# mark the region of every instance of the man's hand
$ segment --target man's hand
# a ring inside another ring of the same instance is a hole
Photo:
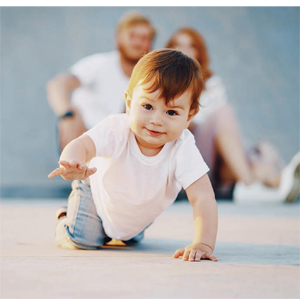
[[[94,167],[95,168],[89,168],[83,163],[79,163],[75,161],[69,161],[71,162],[65,161],[59,161],[60,167],[51,172],[47,177],[52,178],[58,175],[61,175],[63,179],[68,180],[83,180],[87,178],[96,172],[98,170]]]
[[[183,261],[199,261],[202,259],[209,259],[213,261],[217,261],[217,259],[212,253],[212,249],[208,246],[204,244],[193,244],[189,245],[184,248],[176,250],[175,254],[172,256],[175,258],[179,258],[181,255]]]

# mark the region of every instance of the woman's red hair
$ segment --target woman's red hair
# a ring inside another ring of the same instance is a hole
[[[201,65],[203,77],[204,81],[205,81],[213,75],[213,73],[210,68],[209,65],[209,57],[206,45],[204,40],[200,33],[193,29],[188,27],[185,27],[180,29],[173,34],[170,39],[167,43],[166,48],[174,48],[176,45],[176,39],[177,35],[181,34],[185,34],[189,36],[191,38],[193,47],[195,48],[197,53],[197,57],[196,58],[200,65]]]

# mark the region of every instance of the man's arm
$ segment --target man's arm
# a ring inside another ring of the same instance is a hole
[[[71,95],[73,91],[81,86],[80,80],[75,76],[71,74],[62,74],[55,77],[47,83],[47,89],[48,99],[50,106],[54,112],[58,116],[62,116],[67,112],[72,110],[73,116],[69,117],[61,118],[58,123],[59,139],[60,148],[62,151],[69,142],[83,134],[86,130],[82,117],[78,108],[74,107],[71,102]]]
[[[193,243],[184,248],[177,250],[174,255],[175,258],[182,256],[183,260],[198,261],[203,258],[207,258],[217,262],[216,256],[215,258],[212,253],[214,249],[217,235],[218,219],[217,205],[215,199],[214,193],[209,179],[207,173],[186,189],[187,196],[193,208],[193,213],[195,233]]]
[[[48,99],[50,106],[54,112],[58,116],[62,116],[68,111],[72,110],[71,95],[73,91],[81,86],[80,80],[75,76],[71,74],[61,74],[51,79],[47,84],[47,91]]]

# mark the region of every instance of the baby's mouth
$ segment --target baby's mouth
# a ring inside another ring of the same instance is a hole
[[[154,136],[159,136],[163,134],[164,134],[164,133],[156,131],[150,130],[146,128],[146,132],[147,131],[149,135]]]

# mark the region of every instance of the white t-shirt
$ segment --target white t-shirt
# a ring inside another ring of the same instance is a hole
[[[201,105],[199,111],[195,117],[194,117],[193,121],[198,124],[204,124],[211,115],[220,108],[227,104],[227,96],[225,87],[220,77],[216,76],[213,76],[207,80],[205,84],[205,88],[202,92],[200,98],[200,103]]]
[[[167,207],[173,203],[182,186],[185,189],[202,176],[209,170],[195,144],[194,136],[188,130],[184,130],[180,138],[173,142],[167,143],[156,156],[150,157],[143,155],[140,151],[133,133],[130,129],[128,116],[124,114],[117,114],[107,118],[85,133],[92,138],[96,147],[96,158],[91,160],[90,167],[97,167],[97,172],[90,177],[91,189],[97,212],[103,222],[104,230],[109,237],[122,240],[129,240],[141,232],[159,216]]]
[[[80,109],[86,128],[88,129],[92,127],[101,120],[112,114],[124,112],[125,107],[124,92],[128,88],[129,78],[124,73],[121,67],[120,59],[120,55],[118,51],[113,51],[111,52],[96,54],[83,58],[70,68],[71,73],[77,77],[81,81],[82,86],[74,91],[72,97],[72,103]]]

